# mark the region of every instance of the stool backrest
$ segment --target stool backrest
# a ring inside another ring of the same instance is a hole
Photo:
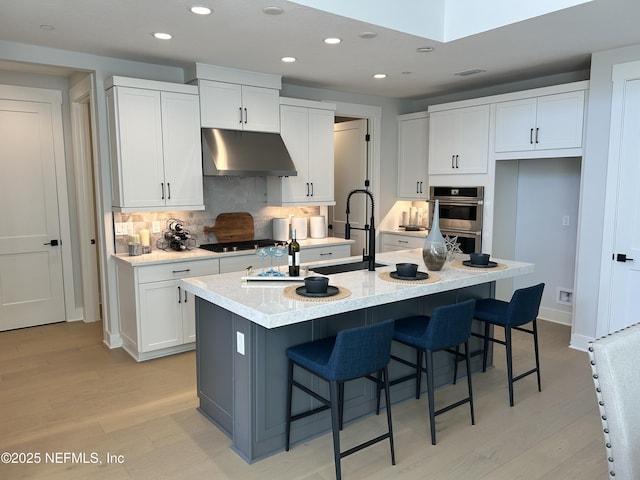
[[[387,320],[382,322],[372,325],[343,330],[338,332],[332,353],[327,366],[327,371],[331,372],[329,379],[341,381],[358,378],[382,369],[389,363],[394,324],[394,320]]]
[[[539,308],[545,284],[541,283],[536,285],[519,289],[515,291],[509,304],[507,311],[507,315],[506,324],[512,326],[518,326],[531,322],[537,318],[539,312]]]
[[[452,347],[458,345],[467,341],[471,333],[471,326],[473,318],[475,303],[474,298],[466,301],[454,304],[438,307],[433,312],[427,325],[424,335],[425,344],[428,345],[430,350],[437,350]]]

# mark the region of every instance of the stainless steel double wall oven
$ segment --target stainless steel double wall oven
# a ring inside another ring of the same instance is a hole
[[[484,190],[483,186],[465,187],[431,186],[429,194],[430,221],[429,230],[432,226],[431,222],[434,214],[435,200],[439,200],[439,227],[443,236],[456,237],[463,253],[480,253],[482,249],[483,204]]]

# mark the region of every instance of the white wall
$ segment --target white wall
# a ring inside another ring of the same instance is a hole
[[[580,349],[586,348],[587,342],[597,336],[599,331],[603,331],[597,316],[601,261],[603,255],[610,256],[612,252],[602,252],[602,230],[604,219],[604,206],[609,142],[610,116],[612,97],[612,84],[611,77],[613,65],[640,60],[640,45],[636,45],[593,54],[591,65],[590,88],[587,109],[587,123],[585,151],[582,172],[582,185],[576,273],[576,289],[571,346]]]

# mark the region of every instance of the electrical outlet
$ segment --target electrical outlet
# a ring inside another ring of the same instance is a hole
[[[236,332],[237,348],[237,353],[244,355],[245,351],[244,334],[238,331]]]
[[[573,305],[573,290],[568,288],[558,288],[557,293],[557,297],[556,302],[560,304],[569,306]]]
[[[152,224],[152,233],[160,233],[161,231],[160,222],[158,221],[153,221]]]
[[[126,223],[116,222],[115,225],[115,235],[125,235],[127,234],[127,230]]]
[[[131,235],[135,233],[134,232],[133,223],[132,222],[128,222],[127,224],[126,222],[126,230],[127,228],[126,234],[127,234]]]
[[[564,215],[562,218],[562,225],[565,226],[569,226],[570,224],[570,216],[568,215]]]

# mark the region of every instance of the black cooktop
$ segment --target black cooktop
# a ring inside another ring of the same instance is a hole
[[[247,250],[254,250],[261,247],[277,245],[281,245],[287,242],[278,241],[271,239],[256,239],[254,240],[235,242],[218,243],[204,244],[200,245],[199,248],[218,253]]]

